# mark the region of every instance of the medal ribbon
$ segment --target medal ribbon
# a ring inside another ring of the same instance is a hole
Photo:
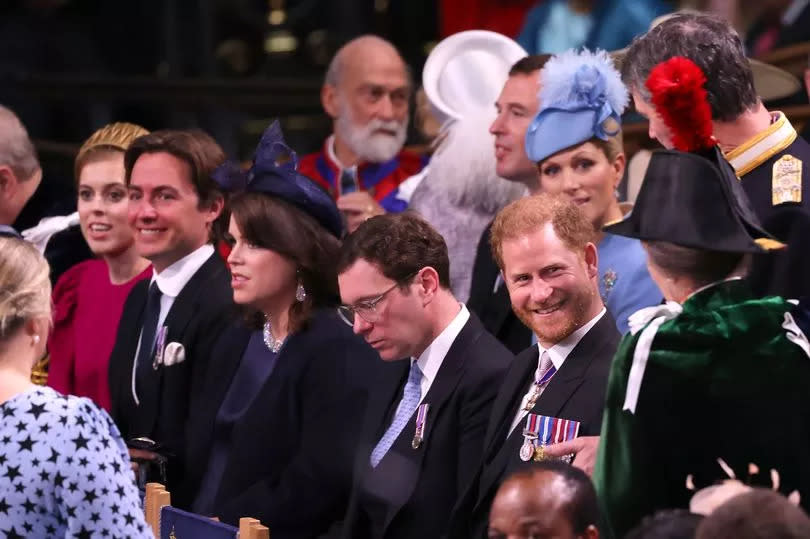
[[[523,435],[534,433],[537,437],[536,445],[547,445],[571,440],[577,437],[580,426],[580,422],[576,421],[539,415],[531,413],[527,415],[526,428]]]
[[[532,433],[538,435],[540,419],[543,416],[539,416],[536,414],[528,413],[526,420],[526,428],[524,431],[524,435]]]
[[[543,386],[549,382],[556,372],[556,368],[552,365],[542,376],[540,379],[535,381],[535,384],[539,386]]]
[[[165,325],[160,328],[157,336],[155,354],[153,358],[153,369],[157,370],[158,366],[163,362],[163,357],[168,327]]]
[[[417,410],[416,421],[415,435],[420,438],[424,437],[423,436],[426,417],[430,405],[428,403],[424,403],[419,406]]]

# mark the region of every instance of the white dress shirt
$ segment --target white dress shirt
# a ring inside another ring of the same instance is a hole
[[[571,353],[581,340],[596,324],[603,317],[606,312],[606,308],[603,308],[599,313],[587,323],[556,344],[546,350],[538,341],[538,365],[533,378],[534,381],[540,376],[540,363],[544,353],[548,353],[552,363],[556,370],[559,371],[570,353]],[[532,390],[531,384],[529,389],[523,398],[513,421],[508,432],[507,438],[515,428],[525,417],[529,412],[525,410],[526,405],[529,401]],[[541,389],[538,398],[548,385]]]
[[[440,368],[447,353],[466,323],[470,317],[470,313],[464,304],[460,304],[460,310],[454,318],[420,355],[417,359],[411,358],[411,366],[415,360],[423,376],[420,383],[420,397],[419,404],[421,404],[428,392]],[[400,403],[397,407],[397,412],[399,409]]]
[[[210,244],[205,244],[172,264],[159,273],[153,273],[150,283],[156,282],[161,294],[160,311],[157,328],[162,327],[174,302],[184,288],[196,273],[215,252],[214,247]],[[136,404],[139,404],[135,383],[136,376],[137,362],[141,344],[140,337],[136,348],[132,374],[132,391]]]

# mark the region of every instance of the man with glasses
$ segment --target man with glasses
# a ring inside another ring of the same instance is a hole
[[[369,378],[374,381],[358,448],[353,489],[344,528],[344,538],[385,538],[440,537],[446,530],[450,512],[458,496],[465,490],[479,462],[490,406],[512,356],[452,294],[449,284],[449,259],[444,239],[415,213],[378,215],[364,222],[345,241],[338,264],[342,316],[383,358]]]

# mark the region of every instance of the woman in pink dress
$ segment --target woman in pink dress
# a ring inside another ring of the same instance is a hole
[[[126,123],[114,123],[97,130],[80,148],[75,164],[78,193],[78,211],[82,233],[96,258],[76,265],[61,276],[53,290],[54,312],[54,327],[49,342],[50,362],[48,385],[62,393],[88,397],[109,411],[108,363],[126,296],[137,282],[152,275],[149,262],[137,254],[134,248],[133,231],[127,220],[128,195],[125,180],[124,152],[136,138],[148,132],[142,127]]]

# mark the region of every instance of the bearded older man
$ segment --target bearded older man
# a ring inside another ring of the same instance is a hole
[[[421,170],[425,161],[416,154],[401,150],[407,135],[409,108],[412,85],[407,67],[395,47],[381,38],[369,35],[359,37],[349,42],[338,51],[330,63],[321,93],[322,107],[333,120],[333,134],[326,141],[321,151],[304,157],[299,164],[299,172],[313,178],[336,198],[338,206],[346,216],[348,231],[353,231],[361,222],[374,215],[405,210],[407,203],[397,197],[399,183]]]
[[[491,243],[494,257],[501,271],[516,315],[537,335],[538,343],[519,354],[512,362],[493,404],[485,437],[483,459],[471,485],[455,507],[448,538],[486,538],[489,508],[500,484],[507,476],[534,461],[547,459],[545,449],[548,445],[571,440],[578,436],[594,436],[600,433],[608,373],[619,341],[619,333],[598,292],[597,275],[598,259],[593,228],[580,209],[571,202],[544,193],[515,201],[499,213],[492,226]]]

